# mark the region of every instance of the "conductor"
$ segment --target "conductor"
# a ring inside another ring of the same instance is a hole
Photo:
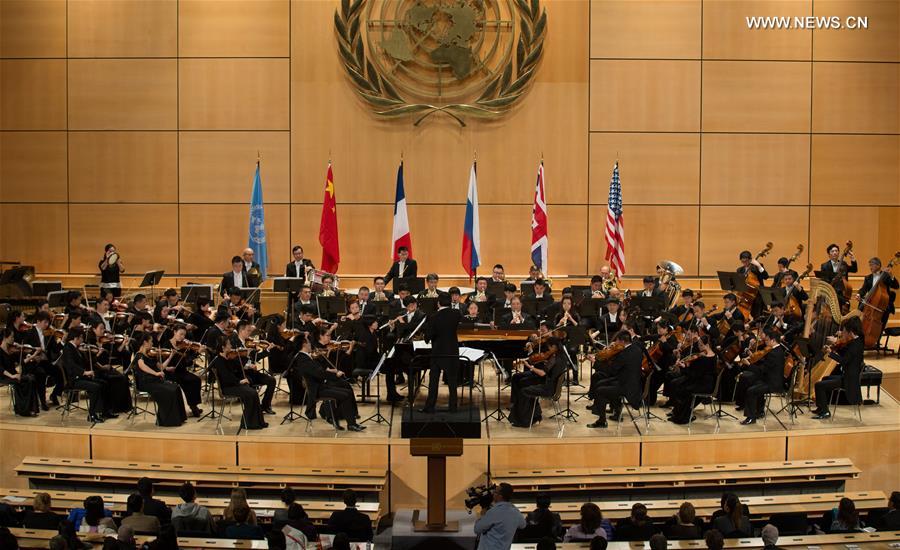
[[[419,412],[434,413],[440,383],[441,371],[449,388],[449,411],[454,412],[457,407],[457,389],[459,365],[458,355],[459,347],[457,336],[457,329],[461,319],[460,311],[450,307],[450,296],[442,293],[438,298],[438,310],[425,326],[425,340],[432,345],[432,355],[429,376],[428,394],[425,406]]]

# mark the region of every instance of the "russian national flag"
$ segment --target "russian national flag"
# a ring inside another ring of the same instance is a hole
[[[480,264],[480,227],[479,223],[477,189],[476,168],[476,164],[474,160],[471,169],[468,189],[462,247],[462,253],[461,258],[463,267],[470,278],[474,276]]]
[[[397,174],[395,200],[392,235],[392,255],[393,261],[399,261],[398,248],[404,245],[408,250],[409,254],[409,258],[413,258],[413,254],[407,209],[407,204],[404,187],[403,167],[403,163],[401,160]]]

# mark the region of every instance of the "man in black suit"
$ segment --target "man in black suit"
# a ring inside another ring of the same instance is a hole
[[[346,489],[343,493],[342,498],[346,508],[341,511],[334,511],[327,522],[328,531],[336,533],[345,533],[352,542],[366,542],[371,540],[373,536],[372,523],[368,516],[357,510],[356,505],[357,504],[355,492],[351,489]]]
[[[137,488],[139,493],[143,500],[143,514],[147,516],[155,516],[161,524],[167,524],[171,522],[171,509],[161,500],[153,498],[154,492],[154,486],[152,480],[147,477],[141,477],[137,483]]]
[[[79,327],[69,329],[60,361],[69,383],[72,388],[87,391],[89,403],[89,421],[97,423],[103,422],[105,418],[115,418],[113,414],[105,414],[105,405],[104,392],[107,385],[95,376],[95,371],[87,369],[86,361],[78,348],[84,341],[84,331]]]
[[[304,253],[303,248],[299,245],[295,245],[292,249],[292,253],[293,261],[287,264],[285,268],[285,277],[294,278],[301,278],[306,284],[306,273],[308,269],[316,269],[311,260],[304,258]],[[293,303],[298,299],[298,293],[289,293],[288,298],[288,307],[291,308]]]
[[[34,347],[38,351],[25,356],[23,363],[23,372],[34,376],[39,399],[42,410],[49,410],[46,400],[46,382],[48,378],[56,383],[50,397],[53,404],[58,404],[58,397],[63,389],[64,380],[58,367],[51,362],[59,356],[60,351],[55,339],[44,335],[44,331],[50,326],[50,316],[48,312],[40,311],[35,314],[32,328],[26,331],[22,337],[22,343]]]
[[[768,279],[769,275],[764,266],[758,260],[754,259],[750,251],[746,250],[740,252],[739,258],[741,265],[735,270],[738,274],[747,278],[751,272],[754,274],[759,282],[760,287],[765,286],[764,281]],[[756,298],[751,305],[751,315],[755,317],[761,314],[765,305],[762,299],[761,295],[757,294]]]
[[[848,332],[852,335],[852,339],[839,353],[840,374],[834,374],[826,377],[815,384],[815,393],[816,407],[813,419],[825,419],[830,418],[829,403],[832,391],[839,388],[845,389],[848,404],[857,404],[861,402],[862,398],[860,383],[860,375],[863,365],[864,342],[862,325],[858,317],[847,319],[843,325],[842,330]],[[835,340],[832,336],[830,340]]]
[[[244,260],[239,256],[234,256],[231,261],[232,268],[231,271],[224,273],[219,290],[221,296],[225,297],[230,288],[250,288],[258,286],[258,282],[254,281],[254,278],[249,276],[244,269]]]
[[[439,276],[435,273],[430,273],[426,276],[425,283],[425,288],[419,293],[418,297],[419,299],[428,298],[437,298],[442,295],[446,294],[444,291],[438,290],[437,286],[439,281]]]
[[[296,359],[296,372],[306,380],[307,388],[307,414],[310,418],[314,417],[316,400],[323,398],[334,398],[337,409],[334,413],[338,417],[331,419],[337,429],[343,430],[337,418],[346,419],[348,431],[362,432],[366,428],[357,423],[356,417],[357,409],[353,390],[345,384],[341,384],[340,375],[337,371],[329,372],[322,363],[313,359],[310,355],[312,348],[312,339],[319,339],[318,332],[308,333],[300,335],[301,350]]]
[[[828,245],[826,251],[829,257],[827,261],[821,264],[820,269],[821,279],[829,283],[834,287],[838,294],[839,301],[844,302],[847,300],[843,297],[843,279],[838,277],[844,273],[858,273],[858,264],[852,250],[848,251],[845,260],[840,260],[841,250],[838,244],[834,243]],[[850,260],[849,264],[846,259]]]
[[[500,328],[505,329],[510,329],[533,330],[537,329],[537,323],[533,316],[523,311],[521,298],[515,295],[510,301],[510,311],[504,314],[500,321]]]
[[[736,404],[738,409],[744,408],[745,419],[741,421],[742,425],[754,424],[759,416],[766,411],[761,410],[764,405],[764,394],[769,393],[775,393],[783,391],[784,377],[784,366],[786,355],[786,349],[780,342],[781,332],[771,328],[764,331],[765,344],[769,351],[760,359],[751,365],[746,359],[741,362],[745,365],[749,365],[741,374],[736,393]]]
[[[640,343],[632,341],[631,335],[623,330],[615,335],[615,342],[627,347],[612,358],[604,369],[598,369],[592,376],[590,395],[595,400],[590,410],[599,417],[595,422],[587,425],[588,428],[607,428],[606,409],[607,403],[611,403],[613,418],[618,418],[622,405],[623,396],[633,408],[639,406],[641,399],[641,377],[642,349]]]
[[[424,313],[418,311],[417,299],[413,296],[407,296],[403,302],[406,309],[404,313],[391,321],[394,332],[395,342],[406,341],[419,325],[425,317]],[[411,346],[403,346],[395,349],[394,356],[391,361],[384,364],[390,367],[385,370],[388,401],[393,402],[401,401],[403,397],[397,392],[395,374],[404,372],[412,361]]]
[[[260,265],[255,260],[255,254],[252,248],[245,248],[242,252],[243,270],[249,274],[252,272],[255,273],[249,277],[253,277],[260,273]],[[259,282],[257,280],[257,284],[251,286],[258,286]]]
[[[869,292],[878,284],[882,284],[886,286],[888,294],[888,302],[882,317],[882,326],[886,326],[887,319],[895,312],[895,307],[894,303],[896,296],[894,290],[900,288],[900,284],[895,277],[893,277],[891,268],[882,269],[882,263],[879,258],[874,257],[868,261],[871,274],[865,277],[863,285],[859,289],[858,296],[860,303],[860,310],[864,311],[864,302]]]
[[[407,247],[400,246],[398,250],[398,260],[394,262],[384,278],[385,284],[389,283],[392,279],[397,278],[417,277],[417,264],[415,260],[409,258],[409,252]]]
[[[429,377],[428,395],[425,406],[420,412],[431,413],[435,411],[435,407],[440,385],[441,372],[449,388],[449,411],[454,412],[457,407],[457,385],[459,366],[459,345],[457,337],[457,330],[461,317],[461,311],[450,308],[450,296],[442,293],[438,298],[439,309],[427,323],[425,327],[425,341],[432,343],[432,356]]]

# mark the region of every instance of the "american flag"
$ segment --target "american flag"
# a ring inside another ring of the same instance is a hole
[[[616,276],[622,276],[625,272],[624,223],[622,205],[622,196],[618,164],[616,160],[611,179],[608,201],[608,212],[605,230],[605,236],[607,247],[605,258],[610,262]]]

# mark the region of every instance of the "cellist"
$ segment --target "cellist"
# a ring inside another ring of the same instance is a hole
[[[854,317],[845,321],[841,330],[850,335],[850,339],[839,351],[840,358],[839,363],[840,373],[828,376],[815,384],[815,392],[816,408],[813,412],[813,419],[825,419],[830,418],[829,404],[832,391],[839,388],[843,388],[847,395],[847,399],[850,404],[858,404],[862,398],[860,384],[860,373],[863,367],[863,360],[864,344],[862,324],[858,317]],[[828,337],[829,344],[833,345],[837,342],[837,337]]]

